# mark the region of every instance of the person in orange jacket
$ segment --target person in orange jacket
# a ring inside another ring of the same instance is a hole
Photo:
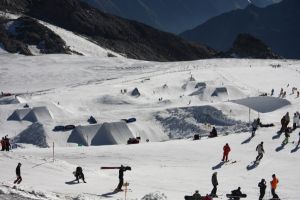
[[[279,198],[275,191],[279,182],[279,181],[274,173],[272,176],[272,181],[270,182],[271,186],[271,192],[274,200],[275,199],[279,199]]]
[[[227,163],[228,159],[228,155],[231,150],[227,142],[226,144],[223,148],[223,156],[222,161],[226,161]]]

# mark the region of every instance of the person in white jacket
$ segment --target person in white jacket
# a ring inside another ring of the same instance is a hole
[[[294,112],[293,123],[293,130],[295,130],[298,126],[299,128],[299,121],[300,121],[298,112],[296,112],[295,114]]]

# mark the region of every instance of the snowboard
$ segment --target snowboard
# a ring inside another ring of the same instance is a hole
[[[240,161],[234,160],[228,160],[229,161],[225,162],[225,166],[226,165],[234,164]]]
[[[234,196],[231,194],[226,194],[226,197],[230,199],[239,198],[245,198],[248,196],[245,194],[240,195],[242,196]]]
[[[100,169],[119,169],[122,167],[100,167]],[[131,170],[131,167],[129,166],[125,166],[126,171],[127,170]]]

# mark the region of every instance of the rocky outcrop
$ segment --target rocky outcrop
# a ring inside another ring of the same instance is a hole
[[[277,59],[281,58],[280,56],[276,54],[262,41],[248,34],[239,34],[235,40],[233,44],[233,46],[229,51],[225,53],[225,57],[230,57],[247,58],[268,59]]]
[[[13,53],[18,53],[26,55],[33,55],[28,46],[34,46],[40,51],[38,52],[43,54],[60,53],[70,53],[70,51],[63,40],[56,34],[52,31],[38,22],[38,21],[33,19],[29,17],[21,17],[15,20],[10,20],[2,18],[0,21],[0,42],[6,51]]]
[[[23,2],[24,7],[22,8],[10,6],[5,7],[15,12],[20,12],[20,10],[27,15],[50,23],[84,36],[94,41],[101,46],[131,58],[144,60],[161,61],[175,61],[192,60],[210,58],[214,56],[216,52],[212,49],[204,45],[190,43],[179,37],[169,33],[159,31],[153,28],[135,21],[126,20],[119,17],[101,12],[78,0],[13,0],[11,1]],[[1,8],[1,1],[0,3],[0,10]]]

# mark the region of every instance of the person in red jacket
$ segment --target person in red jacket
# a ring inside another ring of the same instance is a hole
[[[227,163],[228,159],[228,155],[231,150],[228,144],[227,142],[226,144],[223,148],[224,153],[223,151],[223,157],[222,161],[226,161]]]
[[[211,198],[208,194],[203,198],[201,199],[203,200],[212,200],[212,196]]]
[[[6,143],[4,137],[2,137],[1,144],[2,148],[1,151],[5,151],[6,149],[6,144],[5,146]]]

